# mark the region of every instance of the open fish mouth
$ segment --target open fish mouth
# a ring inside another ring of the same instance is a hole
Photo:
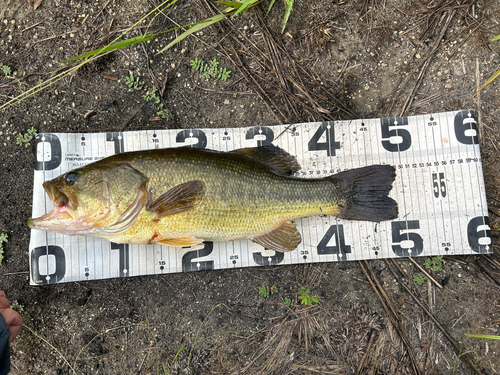
[[[75,210],[77,206],[77,203],[75,198],[67,192],[59,188],[54,184],[49,181],[43,182],[43,187],[51,200],[55,205],[55,210],[58,210],[58,212],[71,212]]]
[[[54,204],[54,209],[51,211],[37,218],[30,218],[28,221],[28,225],[31,229],[46,230],[52,231],[56,230],[68,234],[76,234],[80,231],[87,230],[92,226],[89,223],[74,217],[74,211],[77,206],[76,199],[69,193],[59,188],[48,181],[42,184],[50,199]]]

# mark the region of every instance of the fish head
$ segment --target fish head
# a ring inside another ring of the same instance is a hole
[[[108,165],[100,163],[94,163],[87,166],[70,171],[54,179],[43,183],[43,187],[50,199],[54,204],[54,209],[43,216],[28,221],[28,226],[33,229],[64,233],[70,235],[91,235],[103,237],[108,237],[126,230],[131,224],[145,204],[147,198],[146,185],[147,179],[127,164],[116,164]]]

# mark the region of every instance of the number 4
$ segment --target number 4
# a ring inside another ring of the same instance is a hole
[[[308,143],[308,151],[320,151],[324,150],[327,151],[327,156],[335,156],[335,150],[341,148],[340,143],[335,141],[335,137],[334,126],[332,122],[323,122],[319,127],[312,137]],[[326,142],[318,142],[324,133],[326,134]]]

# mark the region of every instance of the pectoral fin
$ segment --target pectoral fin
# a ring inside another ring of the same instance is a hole
[[[191,236],[191,237],[176,238],[168,239],[164,239],[157,242],[159,243],[166,246],[179,247],[185,247],[197,245],[203,243],[203,240],[201,240],[197,238]]]
[[[156,221],[163,216],[177,214],[192,209],[196,203],[200,200],[204,193],[204,183],[199,180],[194,180],[175,186],[163,194],[153,201],[147,204],[146,209],[156,213]]]
[[[251,239],[254,242],[268,249],[280,252],[286,252],[293,251],[301,242],[301,235],[293,224],[289,221],[285,221],[282,225],[270,232],[258,237]]]

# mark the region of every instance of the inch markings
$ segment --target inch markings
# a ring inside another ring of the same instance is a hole
[[[263,266],[398,257],[491,253],[491,237],[478,141],[477,123],[473,111],[464,111],[403,117],[242,128],[158,130],[93,134],[38,134],[36,141],[36,160],[34,174],[33,216],[39,216],[52,208],[41,186],[44,181],[55,177],[73,168],[120,152],[167,147],[192,147],[230,151],[237,148],[276,145],[295,156],[302,168],[295,176],[306,178],[318,178],[366,165],[379,164],[394,165],[397,175],[391,195],[399,204],[399,217],[393,221],[377,223],[349,221],[323,216],[304,218],[295,222],[303,240],[297,249],[289,253],[279,253],[267,250],[249,240],[226,243],[205,243],[201,246],[181,249],[162,246],[117,244],[90,237],[69,237],[33,230],[30,241],[30,281],[32,285],[166,273],[255,266]]]

